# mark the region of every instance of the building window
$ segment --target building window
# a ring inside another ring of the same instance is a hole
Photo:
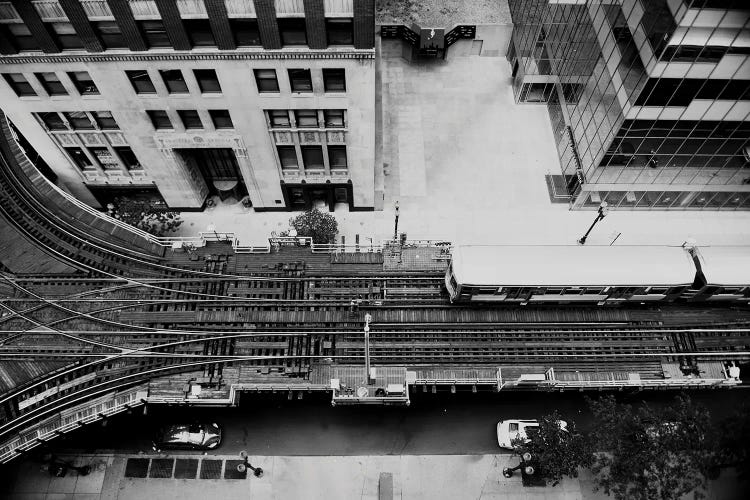
[[[96,112],[91,112],[99,128],[103,130],[117,130],[120,128],[112,115],[111,111],[100,111]]]
[[[141,170],[142,166],[133,152],[130,147],[116,147],[115,150],[120,159],[127,169],[128,170]]]
[[[229,19],[230,26],[237,46],[261,46],[261,42],[257,20],[251,19]]]
[[[222,91],[216,72],[212,69],[202,69],[198,70],[193,70],[197,82],[202,93],[221,93]]]
[[[12,37],[11,41],[18,51],[28,51],[41,50],[38,44],[28,28],[23,23],[5,24]]]
[[[304,167],[307,170],[320,170],[325,168],[324,165],[322,146],[302,146],[301,149]]]
[[[103,169],[108,170],[119,170],[120,166],[119,161],[114,157],[109,149],[102,147],[92,147],[88,149],[90,153],[97,161]]]
[[[63,49],[76,50],[84,49],[82,41],[78,35],[70,22],[54,22],[49,24],[55,34],[58,41]]]
[[[2,75],[8,84],[19,97],[28,96],[36,96],[37,94],[22,73],[7,73]]]
[[[162,110],[148,110],[147,113],[155,129],[159,130],[164,129],[173,129],[173,126],[166,112]]]
[[[345,128],[345,114],[344,110],[324,110],[324,119],[326,128]]]
[[[288,72],[292,92],[313,92],[311,77],[311,73],[309,69],[289,69]]]
[[[137,94],[156,94],[156,90],[149,76],[148,72],[144,71],[125,71],[126,74]]]
[[[171,43],[169,39],[163,23],[161,20],[149,20],[147,21],[137,21],[143,35],[147,43],[150,48],[167,47],[171,47]]]
[[[65,150],[69,156],[80,170],[91,169],[93,166],[90,160],[86,154],[79,148],[76,147],[72,148],[65,148]]]
[[[68,127],[64,121],[58,113],[52,112],[45,113],[39,113],[38,116],[42,121],[47,129],[51,131],[64,130],[68,130]]]
[[[296,110],[295,113],[296,124],[298,128],[318,128],[319,126],[317,112],[316,110]]]
[[[305,45],[307,44],[304,18],[278,18],[278,25],[282,43],[284,45]]]
[[[208,110],[211,117],[213,124],[216,129],[233,129],[233,123],[230,115],[228,110]]]
[[[352,19],[326,19],[326,30],[328,42],[328,45],[353,45],[353,24]]]
[[[77,90],[82,96],[89,95],[99,95],[99,90],[87,72],[83,71],[81,72],[69,72],[68,75]]]
[[[35,75],[38,80],[47,93],[51,96],[69,95],[67,91],[55,73],[51,72],[46,72],[44,73],[35,73]]]
[[[346,150],[346,146],[328,146],[329,165],[331,170],[342,170],[348,168]]]
[[[298,169],[298,162],[296,152],[294,146],[277,146],[278,153],[282,169],[283,170],[294,170]]]
[[[269,110],[268,113],[270,125],[271,128],[287,128],[291,127],[291,124],[288,111],[286,110]]]
[[[346,92],[345,75],[345,70],[341,69],[323,68],[324,90],[326,92]]]
[[[255,69],[254,72],[257,86],[259,93],[274,92],[279,92],[278,80],[274,69]]]
[[[196,110],[178,110],[177,112],[182,122],[185,129],[202,129],[203,126],[198,113]]]
[[[92,21],[91,23],[95,31],[98,35],[106,49],[127,48],[127,45],[119,27],[115,21]]]
[[[163,70],[159,72],[170,94],[176,94],[189,93],[188,88],[181,71],[179,70]]]
[[[64,115],[66,119],[70,125],[72,129],[77,130],[90,130],[95,128],[88,115],[84,112],[65,112]]]
[[[216,46],[216,43],[208,19],[183,19],[182,21],[189,38],[193,47]]]

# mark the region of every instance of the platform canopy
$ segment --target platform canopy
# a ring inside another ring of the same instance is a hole
[[[460,284],[483,286],[631,286],[643,285],[660,286],[690,285],[694,280],[696,269],[688,253],[682,247],[654,246],[571,246],[459,246],[454,249],[452,261],[454,275]]]

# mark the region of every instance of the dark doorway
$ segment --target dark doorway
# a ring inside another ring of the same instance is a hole
[[[336,203],[344,203],[348,204],[350,211],[353,207],[353,196],[352,185],[350,182],[345,184],[334,184],[330,183],[322,184],[287,184],[282,182],[282,189],[287,207],[291,210],[303,210],[317,207],[323,211],[326,207],[329,211],[333,211]]]
[[[200,172],[208,186],[210,195],[218,195],[222,201],[233,196],[239,201],[247,193],[237,160],[231,148],[193,148],[191,149],[179,149],[175,150],[190,167]]]
[[[111,203],[117,198],[126,198],[141,201],[147,201],[153,206],[166,208],[167,205],[156,187],[152,186],[97,186],[87,185],[88,189],[101,205],[106,208],[107,204]]]

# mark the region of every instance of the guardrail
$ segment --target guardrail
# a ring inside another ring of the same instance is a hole
[[[85,424],[90,423],[147,403],[147,392],[144,385],[137,388],[119,392],[115,391],[97,399],[67,410],[62,410],[55,415],[44,420],[22,431],[16,436],[6,441],[0,445],[0,464],[9,462],[19,454],[42,444],[49,440],[76,429]]]

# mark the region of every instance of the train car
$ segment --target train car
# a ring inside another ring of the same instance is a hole
[[[696,247],[696,254],[703,274],[705,278],[705,285],[691,293],[687,300],[692,301],[729,301],[750,303],[750,248],[741,246]]]
[[[696,268],[691,255],[681,247],[653,246],[459,246],[454,249],[444,281],[452,302],[555,303],[591,303],[606,304],[622,302],[650,302],[674,300],[691,288],[696,279]]]

